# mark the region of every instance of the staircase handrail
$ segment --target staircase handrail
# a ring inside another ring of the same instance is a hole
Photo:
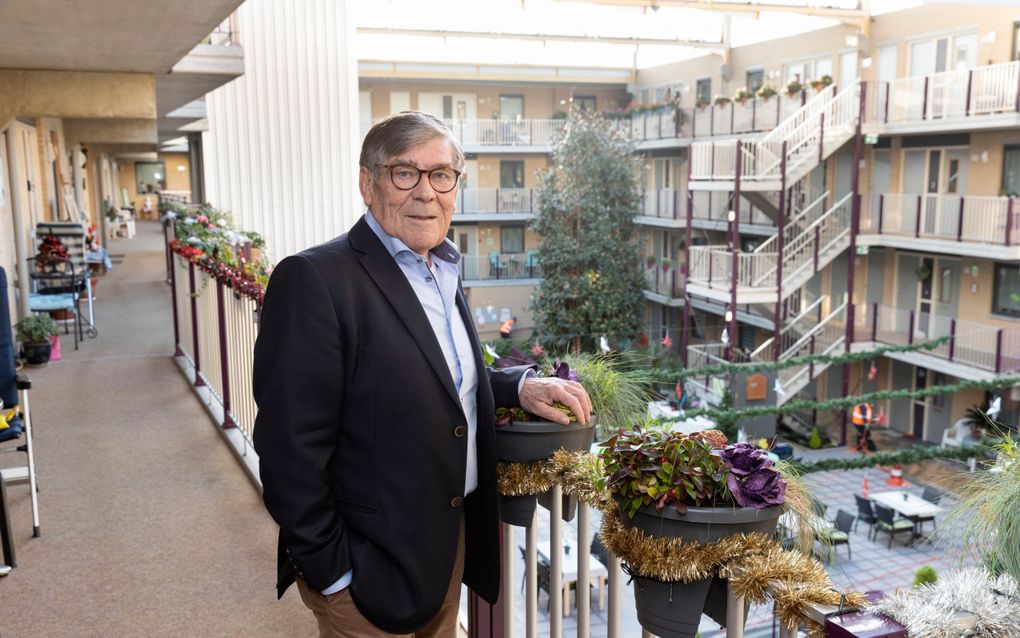
[[[827,86],[810,99],[806,101],[804,105],[785,119],[768,133],[758,140],[759,144],[784,140],[788,137],[788,133],[797,128],[804,122],[810,119],[812,115],[824,108],[824,104],[836,95],[837,84],[833,83]]]
[[[797,224],[818,204],[823,203],[830,193],[830,191],[825,191],[823,194],[797,214],[784,226],[784,230],[791,229]],[[778,241],[778,231],[777,234],[770,237],[764,242],[757,247],[751,252],[770,252],[771,244]]]
[[[781,354],[779,360],[781,361],[787,358],[805,344],[808,343],[811,337],[817,334],[835,317],[846,310],[847,304],[845,301],[819,321],[816,325]]]
[[[785,326],[780,333],[780,338],[794,328],[799,322],[810,314],[815,314],[814,312],[822,303],[827,298],[823,294],[813,302]],[[749,357],[754,360],[771,347],[775,341],[775,337],[773,336],[761,344],[760,346],[750,353]],[[813,330],[815,326],[812,326],[806,334]]]

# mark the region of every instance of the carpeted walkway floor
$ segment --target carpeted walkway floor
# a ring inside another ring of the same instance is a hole
[[[0,581],[0,634],[3,638],[116,637],[224,637],[315,636],[314,622],[293,588],[278,602],[275,593],[276,529],[256,492],[171,359],[173,337],[161,226],[143,221],[134,240],[112,240],[109,253],[124,257],[97,285],[97,339],[87,339],[75,353],[70,335],[62,337],[63,359],[41,369],[27,369],[34,383],[31,399],[41,500],[41,538],[33,538],[28,485],[7,487],[13,519],[18,567]],[[1,454],[0,467],[21,464],[25,455]]]

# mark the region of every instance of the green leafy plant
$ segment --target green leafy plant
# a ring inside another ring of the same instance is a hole
[[[945,540],[958,533],[963,544],[986,548],[985,562],[998,567],[1020,582],[1020,483],[1020,446],[1011,434],[1004,436],[990,447],[997,457],[994,465],[969,475],[970,480],[953,487],[958,502],[950,512],[945,525],[940,524],[937,533]]]
[[[822,442],[820,433],[817,426],[812,429],[810,439],[809,445],[811,449],[820,449],[822,446]]]
[[[724,106],[728,105],[731,101],[729,97],[718,95],[714,98],[714,104],[717,106]]]
[[[830,75],[826,74],[811,82],[812,88],[819,91],[832,84],[834,79]]]
[[[46,343],[50,337],[58,334],[58,328],[56,323],[51,317],[44,315],[34,315],[23,318],[14,325],[18,341],[22,343]]]
[[[800,93],[803,89],[802,83],[795,79],[787,84],[785,88],[786,93],[790,96]]]
[[[725,436],[715,429],[686,435],[656,425],[636,426],[622,428],[612,437],[599,446],[606,486],[629,516],[633,517],[640,508],[652,505],[659,511],[670,505],[683,513],[689,507],[741,506],[761,509],[785,503],[786,482],[765,451],[745,443],[727,445]]]
[[[939,579],[936,571],[931,565],[924,565],[915,572],[912,587],[917,588],[917,587],[934,583]]]
[[[747,100],[752,97],[751,93],[747,89],[746,87],[742,87],[737,89],[733,97],[733,101],[743,103]]]
[[[702,98],[697,100],[694,106],[699,109],[703,109],[708,106],[711,102],[710,100]]]
[[[755,95],[766,100],[771,97],[777,94],[776,90],[770,83],[766,83],[760,86]]]

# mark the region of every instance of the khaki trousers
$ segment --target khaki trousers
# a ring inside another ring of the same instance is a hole
[[[445,599],[436,617],[420,630],[412,634],[397,635],[386,632],[375,626],[358,611],[351,596],[349,587],[337,593],[326,596],[310,589],[303,579],[298,578],[296,582],[303,602],[313,613],[318,624],[320,638],[394,638],[401,636],[420,638],[454,638],[457,634],[457,627],[461,587],[463,577],[465,544],[464,535],[464,523],[462,517],[456,559]]]

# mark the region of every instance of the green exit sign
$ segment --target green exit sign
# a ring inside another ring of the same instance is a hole
[[[872,145],[877,144],[879,137],[877,134],[865,134],[865,144]]]

